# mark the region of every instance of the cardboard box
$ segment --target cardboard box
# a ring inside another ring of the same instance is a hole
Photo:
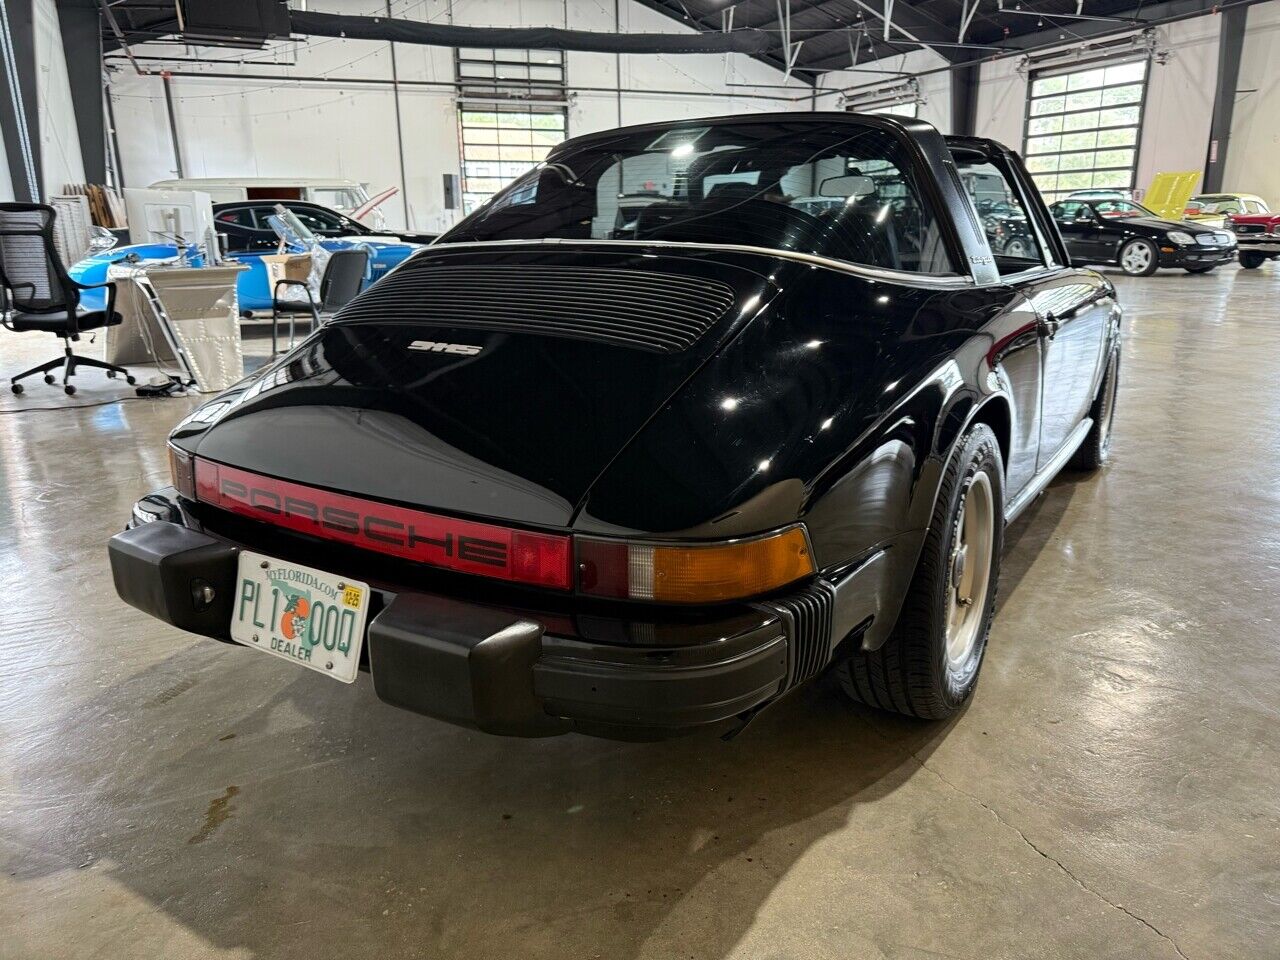
[[[265,255],[261,258],[266,268],[270,286],[273,291],[277,280],[284,279],[306,281],[311,273],[312,259],[309,253],[301,254],[277,254]]]

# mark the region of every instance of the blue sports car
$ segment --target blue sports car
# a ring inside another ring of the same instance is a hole
[[[261,257],[275,252],[282,240],[287,251],[306,252],[314,243],[329,251],[358,248],[369,249],[369,265],[364,286],[374,283],[393,267],[421,248],[421,244],[403,241],[397,237],[360,233],[344,236],[315,236],[307,224],[286,213],[288,230],[271,230],[275,243],[253,243],[253,249],[235,249],[236,233],[228,232],[233,245],[227,257],[250,267],[237,278],[237,293],[241,313],[271,309],[272,293],[267,268]],[[181,252],[175,243],[142,243],[105,250],[78,261],[68,271],[72,278],[85,285],[106,281],[109,264],[128,260],[137,263],[174,261],[184,251],[188,265],[203,266],[204,254],[193,245]],[[105,290],[85,291],[81,303],[86,310],[104,309],[105,305]],[[278,221],[278,216],[274,215],[267,219]]]

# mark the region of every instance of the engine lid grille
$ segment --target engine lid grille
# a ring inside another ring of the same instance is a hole
[[[569,265],[461,264],[445,259],[426,258],[406,264],[360,296],[338,314],[335,322],[403,322],[582,339],[662,353],[682,352],[695,344],[734,304],[733,288],[717,280],[675,273]]]

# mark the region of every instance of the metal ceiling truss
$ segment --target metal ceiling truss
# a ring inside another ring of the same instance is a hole
[[[765,40],[749,55],[782,71],[785,84],[797,78],[814,84],[822,74],[835,71],[894,73],[874,69],[876,62],[917,50],[929,50],[941,59],[938,67],[914,73],[942,71],[1054,45],[1074,44],[1178,19],[1215,13],[1264,0],[729,0],[637,0],[701,33],[760,31],[776,40]],[[106,51],[120,50],[144,73],[134,55],[137,45],[161,38],[173,43],[181,26],[178,4],[170,0],[57,0],[61,3],[96,3],[101,10]]]

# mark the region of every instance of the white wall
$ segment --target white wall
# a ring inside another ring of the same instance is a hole
[[[946,70],[918,77],[919,93],[922,98],[916,117],[932,124],[945,134],[951,132],[951,73]],[[820,89],[832,92],[818,94],[817,109],[822,110],[840,109],[838,91],[852,87],[874,87],[895,82],[895,77],[864,72],[841,71],[824,74],[821,79]],[[915,50],[896,57],[881,60],[865,65],[865,70],[892,71],[912,75],[946,65],[947,61],[943,57],[928,50]]]
[[[1213,15],[1174,23],[1159,29],[1159,48],[1171,51],[1166,64],[1153,63],[1150,73],[1139,153],[1136,181],[1139,190],[1147,187],[1155,173],[1204,169],[1207,151],[1216,79],[1220,19]],[[1010,57],[981,66],[975,134],[995,139],[1017,150],[1022,150],[1027,89],[1026,78],[1018,73],[1018,58]]]
[[[236,80],[181,77],[171,79],[185,174],[189,177],[246,176],[332,176],[368,183],[371,193],[401,183],[393,90],[388,86],[361,85],[358,80],[391,78],[391,45],[380,42],[312,37],[311,41],[245,54],[242,63],[225,51],[200,50],[200,56],[226,58],[227,64],[167,65],[185,72],[237,72]],[[572,95],[567,124],[571,136],[624,124],[740,112],[794,109],[787,91],[739,88],[730,84],[782,84],[782,73],[741,55],[621,56],[571,52],[566,59],[566,80]],[[460,171],[452,49],[395,44],[399,80],[438,83],[442,86],[400,86],[400,106],[406,165],[404,191],[409,217],[399,196],[383,206],[390,226],[432,231],[449,227],[458,215],[443,208],[442,174]],[[161,79],[120,69],[110,82],[126,183],[134,187],[176,176]],[[429,0],[420,4],[393,3],[397,15],[438,22],[451,22],[489,26],[557,26],[600,31],[615,30],[613,3],[602,0],[472,0],[452,6],[448,0]],[[689,29],[631,0],[622,0],[618,27],[624,32],[685,32]],[[377,0],[311,0],[308,9],[367,15],[386,13]],[[325,82],[288,82],[289,77],[326,77]],[[250,79],[242,74],[270,74],[269,80]],[[808,88],[792,80],[797,96]],[[612,88],[623,86],[621,102]],[[750,99],[751,92],[771,99]]]
[[[1280,3],[1272,2],[1249,7],[1238,85],[1239,94],[1235,104],[1225,168],[1224,189],[1257,194],[1266,199],[1272,210],[1280,210]]]
[[[1155,64],[1151,67],[1136,181],[1144,189],[1158,172],[1203,171],[1206,162],[1215,96],[1221,17],[1207,16],[1174,23],[1160,30],[1161,47],[1170,49],[1171,55],[1166,65]]]
[[[84,173],[76,121],[73,109],[55,0],[35,0],[33,7],[38,119],[40,141],[42,186],[45,195],[61,193],[64,184],[84,182]]]

